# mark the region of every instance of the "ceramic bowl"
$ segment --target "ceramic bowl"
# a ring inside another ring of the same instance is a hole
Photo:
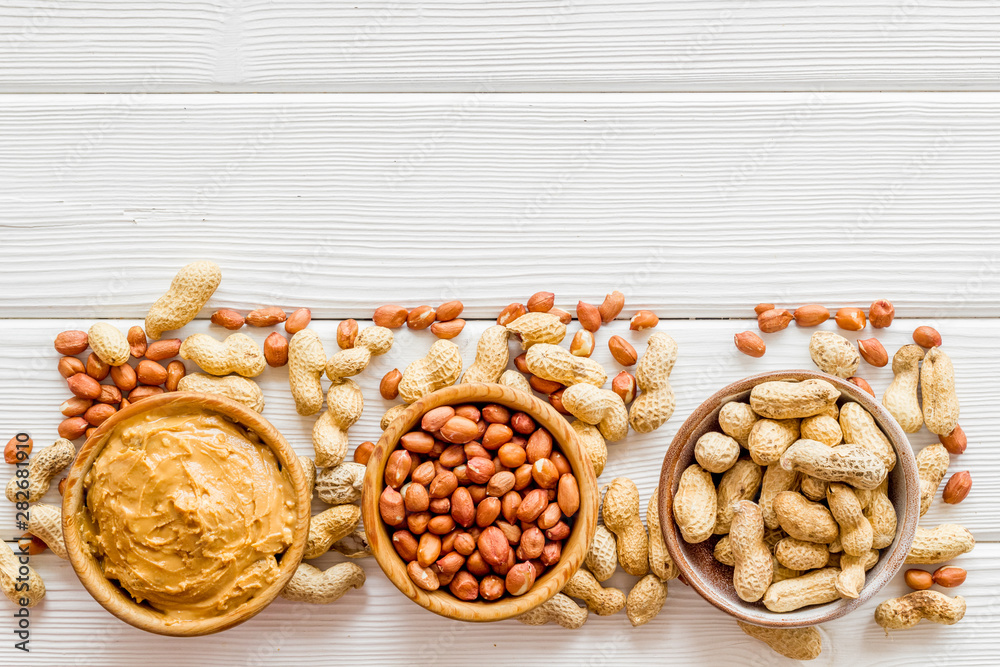
[[[89,593],[107,610],[130,625],[157,634],[175,636],[193,636],[210,634],[230,628],[251,618],[262,610],[280,593],[301,561],[308,533],[311,507],[306,478],[296,454],[278,430],[259,414],[235,402],[216,396],[197,393],[174,392],[146,398],[123,409],[104,422],[81,448],[68,476],[62,505],[63,527],[69,558],[78,577]],[[224,614],[207,619],[187,620],[168,619],[159,611],[146,604],[137,603],[128,592],[102,574],[99,564],[82,538],[77,515],[85,509],[86,501],[83,480],[119,423],[137,415],[168,406],[218,413],[254,432],[275,454],[280,465],[289,472],[297,504],[297,514],[292,544],[279,558],[279,576],[244,604]]]
[[[874,397],[845,380],[819,372],[803,370],[792,370],[765,373],[749,377],[724,387],[699,406],[681,427],[674,438],[665,457],[660,478],[660,488],[667,491],[660,496],[661,526],[669,553],[689,585],[714,606],[745,622],[768,627],[789,628],[810,626],[842,617],[864,604],[898,573],[910,548],[919,516],[919,485],[915,458],[905,434],[895,420]],[[831,382],[841,393],[840,403],[854,400],[870,412],[896,452],[897,464],[889,474],[889,497],[897,513],[897,534],[892,544],[881,551],[878,563],[867,573],[866,582],[858,599],[840,599],[826,604],[810,606],[786,613],[770,612],[761,602],[747,603],[737,596],[732,583],[733,568],[714,560],[713,549],[720,536],[714,536],[701,544],[690,544],[684,541],[673,521],[672,504],[681,474],[693,462],[695,442],[707,431],[719,431],[718,414],[724,404],[734,401],[748,402],[751,389],[759,383],[777,380],[805,380],[812,378]]]
[[[439,615],[463,621],[486,622],[512,618],[540,605],[558,592],[582,563],[595,532],[598,508],[598,489],[592,466],[567,420],[548,404],[526,393],[496,384],[474,383],[449,387],[430,394],[412,404],[388,426],[371,454],[364,479],[362,509],[366,534],[378,564],[396,587],[415,603]],[[541,426],[547,429],[570,464],[579,484],[580,504],[570,535],[564,544],[560,561],[546,571],[528,592],[518,597],[505,597],[495,601],[463,601],[452,595],[445,587],[431,593],[417,587],[407,574],[406,565],[391,544],[391,529],[380,518],[378,501],[384,487],[384,470],[390,454],[396,449],[400,437],[414,428],[426,412],[440,406],[464,403],[482,404],[496,403],[528,414]]]

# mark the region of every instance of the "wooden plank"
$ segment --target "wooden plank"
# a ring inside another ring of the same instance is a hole
[[[675,415],[665,426],[650,435],[631,433],[626,441],[611,446],[602,482],[623,474],[635,480],[645,498],[656,487],[665,451],[685,418],[710,395],[727,384],[757,372],[797,368],[814,368],[806,348],[813,329],[790,328],[783,332],[766,336],[769,349],[762,359],[752,359],[734,350],[731,335],[746,328],[745,321],[670,321],[659,326],[676,338],[681,352],[671,379],[678,400]],[[988,352],[993,346],[995,320],[941,320],[938,325],[955,364],[962,410],[961,421],[971,441],[967,453],[953,459],[950,471],[971,470],[975,486],[967,500],[957,507],[936,503],[921,523],[929,525],[954,521],[968,526],[981,541],[1000,541],[1000,438],[1000,418],[994,409],[996,376],[1000,375],[1000,361]],[[90,327],[85,320],[5,320],[1,330],[5,343],[0,352],[0,405],[6,406],[0,417],[0,436],[29,429],[39,448],[53,441],[61,418],[57,407],[68,395],[63,378],[54,370],[59,357],[50,344],[60,330]],[[362,418],[351,430],[351,445],[380,437],[379,420],[390,404],[378,396],[378,380],[395,366],[401,369],[424,354],[435,338],[429,331],[415,332],[404,329],[396,331],[396,342],[389,354],[374,358],[368,370],[358,378],[367,403]],[[267,369],[259,379],[267,404],[263,414],[279,428],[300,453],[310,454],[313,417],[298,417],[288,390],[286,369]],[[612,377],[622,368],[611,358],[606,342],[612,333],[622,334],[641,354],[648,332],[629,332],[625,321],[601,329],[594,359],[604,364]],[[897,320],[892,327],[874,334],[868,329],[860,337],[877,336],[891,353],[908,341],[917,320]],[[467,367],[474,359],[478,333],[493,322],[472,321],[456,341],[462,350]],[[891,368],[876,369],[865,364],[859,373],[869,380],[879,397],[892,379]],[[335,320],[322,320],[312,325],[323,337],[329,355],[335,351]],[[226,332],[202,319],[184,328],[182,335],[206,331],[221,338]],[[915,451],[938,440],[926,428],[909,437]],[[0,503],[0,531],[13,525],[13,508],[7,503]],[[261,343],[269,330],[244,329]],[[139,321],[115,321],[123,330]],[[517,354],[517,343],[511,343],[512,354]],[[852,340],[859,336],[842,331]],[[834,329],[828,322],[821,328]],[[53,490],[50,499],[59,499]]]
[[[1000,316],[996,215],[1000,202],[1000,94],[806,94],[576,95],[468,95],[88,96],[64,95],[0,96],[0,240],[6,252],[0,271],[0,311],[7,317],[140,317],[180,265],[197,258],[214,258],[224,267],[226,304],[312,304],[321,317],[369,317],[375,305],[403,300],[409,306],[462,297],[474,317],[492,317],[505,304],[544,288],[555,291],[563,308],[580,298],[598,301],[614,287],[627,293],[630,311],[649,306],[665,317],[746,317],[758,301],[865,306],[880,296],[894,301],[901,316]]]
[[[352,91],[511,91],[896,90],[995,89],[1000,65],[997,4],[988,0],[947,3],[848,0],[831,6],[797,0],[754,3],[743,0],[682,0],[670,3],[620,2],[612,7],[597,0],[528,0],[504,3],[435,1],[416,4],[377,0],[345,3],[308,0],[289,2],[203,0],[167,5],[136,1],[109,5],[97,0],[70,3],[6,3],[0,14],[0,91],[76,92]]]

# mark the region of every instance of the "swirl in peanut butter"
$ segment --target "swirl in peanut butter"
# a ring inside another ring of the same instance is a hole
[[[184,408],[164,408],[133,417],[117,426],[85,478],[86,509],[84,534],[106,577],[118,581],[135,599],[163,612],[168,619],[189,620],[219,616],[248,600],[278,576],[277,556],[292,544],[295,515],[295,498],[289,476],[280,468],[273,452],[265,445],[252,441],[241,427],[216,414]]]

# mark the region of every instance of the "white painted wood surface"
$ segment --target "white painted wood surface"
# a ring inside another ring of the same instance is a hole
[[[523,0],[491,3],[456,0],[268,1],[198,0],[182,3],[80,1],[74,2],[7,2],[0,11],[0,90],[41,92],[176,91],[467,91],[483,87],[499,91],[802,90],[933,90],[996,89],[1000,60],[1000,9],[993,0],[966,0],[956,3],[921,0],[846,0],[832,4],[793,0],[680,0],[673,2],[574,0]]]
[[[997,1],[847,0],[833,5],[795,0],[691,0],[607,3],[594,0],[437,1],[201,0],[179,3],[16,0],[0,7],[0,432],[29,429],[40,446],[53,439],[66,389],[55,370],[54,333],[110,317],[122,327],[139,320],[179,266],[200,257],[219,261],[226,277],[211,306],[310,306],[331,353],[333,328],[342,317],[366,318],[383,302],[417,305],[461,297],[472,320],[458,342],[471,362],[477,335],[503,305],[548,288],[566,309],[618,287],[634,309],[653,308],[682,350],[673,378],[678,412],[660,431],[613,446],[604,480],[628,474],[648,499],[669,440],[690,411],[720,385],[760,370],[809,366],[807,332],[793,328],[767,338],[768,356],[756,361],[734,352],[731,334],[754,326],[751,308],[759,301],[867,306],[874,298],[891,298],[902,320],[877,335],[892,352],[919,322],[937,325],[955,362],[969,449],[948,471],[971,469],[975,490],[960,507],[934,506],[924,524],[955,521],[971,527],[980,544],[955,562],[969,570],[967,619],[951,628],[927,624],[886,638],[870,617],[875,603],[825,627],[822,665],[995,665],[1000,633],[1000,466],[996,335],[1000,317],[1000,7]],[[423,612],[394,590],[371,561],[366,586],[327,608],[277,602],[252,622],[215,637],[174,641],[137,632],[107,615],[81,588],[68,565],[47,553],[36,561],[50,595],[32,614],[32,654],[14,652],[11,618],[0,622],[0,665],[301,665],[315,660],[379,665],[409,657],[418,664],[731,664],[786,664],[677,581],[663,612],[651,625],[632,630],[623,615],[590,619],[581,632],[517,624],[459,625]],[[374,438],[384,405],[375,388],[383,372],[423,354],[432,336],[401,331],[395,348],[360,378],[368,404],[351,442]],[[266,415],[306,454],[311,420],[295,416],[282,370],[265,371]],[[628,327],[622,320],[601,332],[597,358],[613,367],[605,340]],[[862,372],[881,394],[892,374],[865,366]],[[13,537],[11,507],[0,503],[0,537]],[[916,450],[935,440],[925,429],[911,439]],[[200,319],[184,332],[219,330]],[[897,580],[878,599],[906,592]]]
[[[600,662],[634,664],[668,652],[672,658],[699,665],[725,659],[771,665],[770,650],[745,638],[733,622],[678,582],[672,582],[665,611],[647,627],[632,629],[623,615],[606,618],[592,616],[582,631],[574,633],[557,628],[526,628],[515,622],[469,627],[440,619],[414,606],[391,586],[371,560],[364,563],[369,578],[364,588],[327,607],[294,606],[281,600],[248,624],[215,637],[183,641],[151,637],[122,625],[99,608],[79,585],[68,565],[47,553],[36,562],[51,591],[34,615],[32,665],[66,658],[69,647],[85,651],[95,665],[130,665],[154,652],[202,664],[254,664],[264,654],[276,664],[295,664],[309,656],[381,665],[400,650],[413,651],[421,663],[463,665],[471,654],[488,656],[492,664],[533,664],[545,658],[572,664]],[[993,407],[1000,361],[984,352],[993,344],[994,319],[944,319],[937,321],[957,368],[963,423],[971,439],[967,453],[954,459],[949,472],[971,469],[975,482],[973,494],[960,506],[935,505],[921,523],[960,522],[977,535],[978,548],[954,562],[970,571],[969,582],[957,591],[969,600],[968,618],[955,628],[927,627],[885,638],[870,617],[877,602],[906,590],[900,581],[855,614],[823,627],[827,650],[818,664],[840,664],[863,647],[866,654],[859,664],[904,664],[914,656],[945,650],[952,664],[993,664],[993,646],[971,638],[997,629],[1000,541],[998,416]],[[664,452],[678,426],[701,401],[722,385],[758,371],[812,367],[806,346],[812,330],[794,328],[767,337],[768,354],[757,361],[737,353],[731,335],[754,325],[749,321],[662,321],[661,328],[677,339],[681,354],[671,379],[679,400],[676,414],[661,430],[647,435],[631,434],[625,442],[611,446],[603,483],[624,474],[639,484],[643,507],[656,484]],[[53,438],[60,417],[56,408],[66,394],[63,381],[53,368],[58,358],[50,340],[64,328],[85,327],[90,320],[23,320],[4,323],[5,344],[1,352],[0,434],[30,427],[39,447]],[[434,339],[430,332],[397,331],[395,347],[358,378],[367,401],[363,417],[351,431],[351,445],[379,436],[378,419],[389,404],[378,396],[377,383],[384,373],[422,355]],[[285,369],[267,369],[260,379],[267,403],[264,414],[286,435],[300,453],[310,454],[312,417],[299,417],[289,396]],[[605,342],[614,332],[625,336],[641,351],[647,332],[629,332],[623,320],[601,330],[595,359],[617,371]],[[891,352],[906,341],[918,320],[904,320],[875,334]],[[491,322],[472,320],[458,339],[467,366],[473,360],[478,333]],[[891,371],[864,366],[861,371],[880,395],[891,379]],[[314,322],[332,354],[337,320]],[[227,333],[200,319],[180,332]],[[937,440],[925,429],[910,438],[915,450]],[[12,508],[0,503],[0,526],[13,525]],[[612,583],[627,589],[635,579],[619,572]],[[248,330],[260,342],[269,330]],[[223,287],[212,304],[230,299]],[[124,330],[139,320],[113,321]],[[326,556],[318,563],[329,564],[340,556]]]
[[[745,317],[760,299],[868,305],[875,295],[894,300],[902,316],[999,316],[1000,94],[900,94],[486,95],[451,95],[137,95],[0,95],[0,236],[5,252],[0,282],[20,286],[30,271],[33,288],[0,291],[0,309],[14,317],[140,317],[180,264],[206,256],[225,267],[228,305],[310,303],[321,317],[368,317],[376,304],[399,301],[412,305],[462,296],[472,316],[494,316],[497,307],[544,288],[594,301],[620,286],[637,306],[655,306],[666,317]]]

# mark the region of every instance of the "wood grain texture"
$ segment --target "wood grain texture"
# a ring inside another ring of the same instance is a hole
[[[475,653],[501,664],[531,664],[541,659],[578,663],[615,664],[647,662],[667,651],[676,659],[695,664],[724,660],[755,664],[777,664],[768,648],[747,638],[732,621],[678,582],[672,582],[666,608],[647,628],[631,629],[623,615],[590,618],[584,631],[575,633],[555,627],[527,628],[513,621],[475,627],[441,619],[412,605],[385,578],[372,560],[363,561],[369,579],[364,588],[327,607],[297,605],[280,600],[246,624],[221,635],[178,642],[137,632],[110,616],[89,598],[66,563],[47,553],[35,561],[50,590],[47,599],[32,612],[32,651],[21,664],[45,665],[70,659],[93,665],[175,664],[179,659],[192,664],[297,664],[318,658],[347,660],[353,664],[381,664],[397,656],[401,646],[424,663],[462,665]],[[998,500],[1000,496],[1000,420],[995,409],[996,383],[1000,363],[993,354],[995,322],[981,319],[944,319],[935,322],[956,365],[963,424],[971,440],[967,453],[953,459],[950,471],[971,469],[976,486],[967,500],[957,507],[935,503],[922,523],[958,522],[969,526],[979,542],[975,550],[954,562],[970,571],[969,583],[955,591],[968,599],[970,609],[964,622],[951,628],[927,625],[903,635],[884,636],[871,618],[876,602],[907,591],[898,577],[879,597],[853,614],[823,627],[825,652],[817,664],[908,665],[918,656],[945,656],[954,664],[993,665],[996,650],[981,638],[1000,630],[997,589],[1000,585]],[[731,336],[751,325],[743,321],[671,321],[660,325],[679,342],[679,358],[671,379],[677,395],[677,412],[659,431],[646,435],[633,434],[611,447],[602,482],[627,474],[640,486],[643,510],[659,475],[663,454],[677,428],[698,403],[724,384],[759,371],[787,368],[811,368],[806,342],[813,329],[794,328],[767,336],[768,353],[759,360],[736,353]],[[11,320],[0,327],[6,345],[0,348],[0,434],[30,429],[38,447],[55,438],[59,404],[67,394],[55,367],[58,356],[50,346],[55,334],[64,329],[86,327],[88,320]],[[383,373],[423,355],[434,339],[431,333],[397,330],[396,345],[357,378],[367,401],[364,415],[351,430],[351,445],[379,437],[378,420],[389,403],[378,397],[377,385]],[[267,400],[264,415],[278,427],[299,453],[310,454],[312,418],[298,417],[288,390],[285,369],[267,369],[260,379]],[[611,333],[623,334],[641,353],[647,333],[628,332],[625,321],[601,329],[595,358],[610,370],[617,369],[606,342]],[[890,351],[907,342],[917,320],[898,319],[892,328],[875,333]],[[473,360],[478,334],[491,322],[471,321],[457,340],[467,365]],[[890,381],[890,371],[864,366],[861,371],[880,395]],[[334,352],[336,319],[314,322],[330,353]],[[0,537],[14,537],[12,507],[0,503]],[[221,337],[225,331],[200,319],[181,333],[208,332]],[[926,429],[910,437],[915,449],[937,440]],[[627,589],[635,579],[619,572],[611,583]],[[388,623],[394,628],[392,645],[380,640]],[[330,554],[315,562],[327,566],[340,557]],[[261,342],[269,330],[249,330]],[[13,628],[10,618],[0,623],[2,633]],[[216,300],[228,299],[225,280]],[[123,329],[137,321],[115,321]],[[54,490],[46,500],[59,502]]]
[[[926,90],[995,89],[1000,71],[1000,10],[992,0],[970,0],[960,3],[849,0],[830,6],[796,0],[756,3],[740,0],[602,3],[598,0],[525,0],[503,3],[440,1],[363,0],[359,2],[195,0],[180,4],[87,0],[71,3],[7,3],[0,13],[0,91],[125,92],[150,89],[162,92],[265,91],[540,91],[845,90]]]
[[[875,297],[891,298],[902,316],[1000,316],[1000,225],[1000,94],[818,94],[538,95],[0,96],[0,243],[6,251],[0,274],[0,311],[6,317],[141,317],[180,266],[195,259],[214,258],[224,267],[224,305],[312,305],[319,317],[369,317],[375,305],[400,301],[411,306],[462,297],[472,317],[494,316],[501,306],[541,289],[553,290],[563,308],[619,288],[629,296],[627,311],[650,306],[662,317],[746,317],[758,301],[868,305]]]

